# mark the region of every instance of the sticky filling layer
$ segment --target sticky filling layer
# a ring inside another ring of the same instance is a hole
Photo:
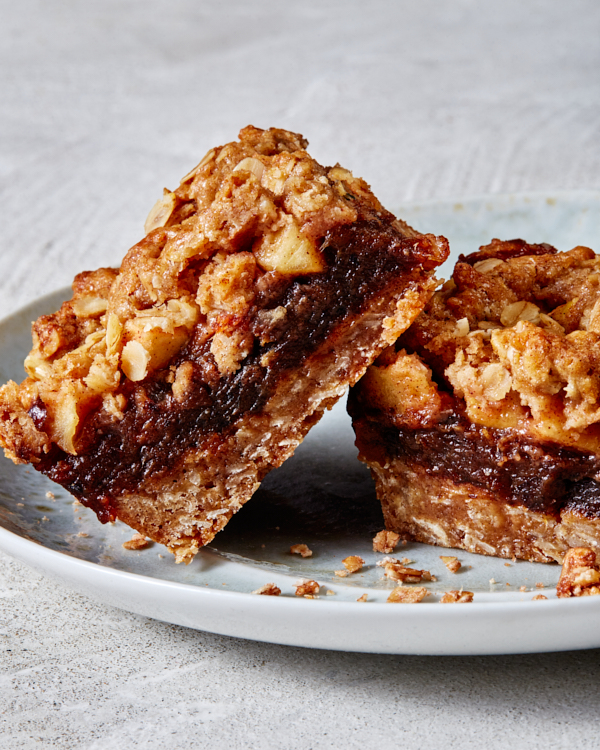
[[[195,343],[194,338],[179,352],[171,364],[175,367],[184,362],[191,363],[190,379],[193,385],[181,401],[173,397],[171,384],[159,373],[138,383],[128,382],[123,418],[117,422],[104,422],[101,410],[91,414],[82,431],[77,455],[67,454],[54,444],[36,467],[94,509],[102,521],[112,516],[111,498],[125,491],[131,491],[149,476],[162,476],[175,469],[186,450],[211,440],[215,449],[226,433],[246,414],[259,413],[267,400],[275,391],[283,374],[301,366],[305,359],[328,338],[337,325],[367,309],[370,302],[392,283],[400,290],[422,282],[428,269],[421,266],[418,260],[426,258],[431,240],[425,237],[405,238],[381,221],[365,220],[352,225],[339,227],[327,233],[321,246],[327,265],[326,272],[293,279],[271,275],[271,283],[260,289],[248,318],[256,336],[254,348],[237,371],[226,376],[218,372],[207,342]],[[287,310],[286,320],[275,322],[268,331],[260,312],[281,307]],[[29,411],[39,430],[44,426],[44,404],[37,404]]]

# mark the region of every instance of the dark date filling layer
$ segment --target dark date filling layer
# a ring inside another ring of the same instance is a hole
[[[444,422],[432,428],[406,429],[370,420],[368,416],[360,415],[355,399],[351,396],[349,410],[360,426],[356,431],[359,436],[359,447],[371,460],[378,454],[377,460],[398,459],[410,466],[421,469],[431,476],[450,480],[456,484],[470,484],[492,493],[499,502],[523,506],[532,511],[545,513],[559,518],[561,511],[570,511],[591,519],[600,518],[600,483],[595,478],[600,471],[600,456],[568,449],[548,443],[542,444],[515,431],[485,428],[472,424],[467,418],[456,412]]]
[[[243,415],[259,413],[287,371],[299,367],[328,337],[340,323],[365,311],[395,276],[397,288],[407,287],[412,281],[423,281],[423,271],[430,271],[437,264],[428,260],[432,241],[425,237],[405,238],[386,224],[372,219],[337,228],[325,236],[321,247],[328,267],[324,273],[291,281],[281,276],[265,290],[259,290],[255,306],[249,316],[251,330],[260,338],[265,333],[260,326],[259,311],[284,306],[288,312],[285,324],[269,333],[270,343],[260,346],[255,338],[254,349],[236,373],[220,377],[208,342],[196,345],[193,338],[172,363],[192,362],[194,387],[182,404],[176,401],[164,377],[149,378],[139,383],[128,382],[122,393],[128,398],[123,419],[116,423],[107,421],[100,410],[92,414],[83,429],[78,456],[67,454],[55,445],[36,467],[76,496],[105,522],[115,516],[111,498],[133,490],[149,476],[158,477],[174,469],[184,453],[213,435],[217,444]],[[39,429],[43,429],[45,410],[41,401],[29,411]],[[270,364],[263,366],[260,358],[270,354]]]

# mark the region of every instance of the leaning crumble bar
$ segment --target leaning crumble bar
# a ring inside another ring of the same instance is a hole
[[[562,253],[548,245],[530,245],[521,240],[493,242],[478,252],[458,260],[451,280],[432,296],[424,311],[391,349],[386,349],[351,393],[349,404],[361,458],[371,467],[388,529],[415,540],[479,553],[544,562],[562,559],[569,547],[588,547],[600,552],[600,273],[600,257],[584,246]]]
[[[25,363],[29,377],[20,385],[10,382],[0,390],[0,442],[14,462],[27,462],[69,490],[104,522],[119,518],[150,539],[166,544],[179,561],[189,561],[253,494],[266,474],[289,457],[310,428],[363,373],[370,362],[412,322],[434,290],[433,269],[448,256],[446,240],[416,232],[384,210],[365,183],[341,167],[324,168],[308,155],[302,136],[279,129],[262,130],[249,126],[241,131],[239,141],[210,150],[174,191],[165,191],[146,220],[146,237],[127,253],[119,270],[106,268],[76,276],[72,296],[55,314],[43,316],[33,324],[33,348]]]

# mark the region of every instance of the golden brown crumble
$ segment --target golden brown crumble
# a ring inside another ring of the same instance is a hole
[[[394,551],[400,539],[399,534],[391,531],[383,530],[378,532],[373,539],[373,551],[390,554]]]
[[[340,569],[342,570],[338,570],[334,571],[335,575],[343,578],[348,576],[348,571],[344,569]]]
[[[252,348],[253,336],[245,326],[246,314],[254,299],[257,279],[265,273],[306,274],[323,267],[314,241],[332,227],[356,221],[358,211],[346,197],[349,192],[368,201],[376,211],[382,209],[364,182],[343,169],[321,167],[304,150],[308,143],[299,135],[276,129],[264,131],[249,126],[240,132],[240,141],[213,150],[183,179],[176,191],[166,191],[153,209],[145,225],[147,236],[127,254],[120,269],[104,268],[76,276],[72,298],[55,314],[40,317],[33,325],[33,348],[25,363],[29,379],[19,387],[11,382],[2,390],[0,407],[20,424],[19,435],[5,441],[11,458],[19,460],[21,444],[10,445],[21,439],[32,461],[54,443],[68,453],[77,454],[80,429],[86,413],[101,400],[107,415],[118,420],[126,403],[118,400],[124,377],[137,383],[164,366],[193,336],[208,341],[221,376],[235,372]],[[43,433],[36,428],[28,412],[39,397],[49,412]],[[175,380],[174,397],[181,399],[186,387],[186,364]],[[250,234],[262,238],[250,252],[238,250]]]
[[[273,583],[267,583],[258,589],[251,592],[253,594],[271,596],[279,596],[281,593],[281,589]]]
[[[311,557],[313,553],[306,544],[295,544],[290,547],[290,554],[295,554],[300,555],[304,558]]]
[[[451,591],[444,593],[443,597],[441,598],[440,603],[468,603],[472,602],[474,596],[473,592],[461,590],[451,590]]]
[[[417,603],[423,600],[427,596],[429,595],[429,591],[423,587],[410,587],[398,586],[392,590],[387,599],[387,603]]]
[[[449,571],[456,574],[461,569],[461,564],[457,558],[453,556],[440,556],[440,558]]]
[[[131,539],[123,543],[122,546],[124,549],[131,550],[137,550],[146,548],[150,542],[143,534],[135,533]]]
[[[424,427],[439,419],[444,407],[428,364],[453,387],[455,394],[464,399],[468,416],[473,422],[490,427],[524,429],[536,438],[556,441],[581,449],[600,450],[600,436],[594,427],[600,420],[600,258],[589,248],[579,246],[567,252],[556,252],[551,246],[522,245],[518,251],[529,254],[509,258],[516,242],[495,241],[457,264],[452,277],[432,298],[426,308],[400,342],[419,351],[425,362],[413,363],[414,356],[400,350],[396,362],[390,357],[368,373],[376,401],[393,413],[395,421]],[[408,390],[395,388],[395,381],[401,378]]]
[[[536,582],[535,585],[536,588],[545,588],[545,584],[541,582]]]
[[[353,555],[341,560],[346,569],[349,573],[353,573],[357,572],[362,569],[365,563],[364,559],[357,555]]]
[[[532,596],[532,601],[547,600],[547,597],[542,594],[538,594],[533,597]]]
[[[565,555],[561,572],[557,586],[557,597],[562,598],[595,595],[600,595],[600,567],[597,562],[595,551],[589,548],[580,547],[569,549]]]
[[[307,598],[311,598],[318,594],[320,586],[319,583],[314,580],[304,580],[297,583],[295,595]]]
[[[261,130],[250,126],[242,130],[238,141],[210,150],[174,191],[165,190],[145,221],[146,236],[127,253],[119,269],[104,268],[76,276],[72,297],[55,314],[43,316],[33,324],[33,347],[25,362],[28,377],[20,386],[11,381],[0,390],[0,442],[14,462],[30,462],[85,501],[103,521],[118,518],[168,546],[178,561],[190,561],[254,492],[268,471],[284,461],[318,418],[365,369],[368,363],[409,325],[436,287],[431,272],[447,255],[447,241],[415,232],[385,211],[366,183],[339,166],[323,167],[308,155],[304,137],[280,129]],[[340,288],[338,273],[364,291],[363,273],[374,285],[369,293],[351,291],[352,303],[335,308],[329,301]],[[304,358],[296,411],[287,417],[295,359],[289,353],[294,348]],[[207,444],[185,439],[190,434]]]
[[[368,601],[368,597],[366,593],[363,593],[359,598],[355,601],[363,603]]]

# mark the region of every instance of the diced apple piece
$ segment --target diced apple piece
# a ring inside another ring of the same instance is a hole
[[[260,241],[252,248],[258,264],[264,271],[276,271],[282,274],[291,275],[300,275],[324,271],[324,264],[321,254],[312,241],[301,233],[294,221],[290,223],[274,234]]]
[[[441,400],[436,386],[431,377],[431,370],[420,361],[416,355],[409,355],[403,350],[398,355],[395,361],[387,366],[373,366],[368,369],[363,381],[363,387],[371,403],[389,414],[393,421],[399,425],[417,426],[435,420],[441,408]]]
[[[75,298],[72,303],[73,311],[77,317],[82,318],[97,317],[106,311],[108,306],[108,300],[97,296],[82,296],[84,297]]]

